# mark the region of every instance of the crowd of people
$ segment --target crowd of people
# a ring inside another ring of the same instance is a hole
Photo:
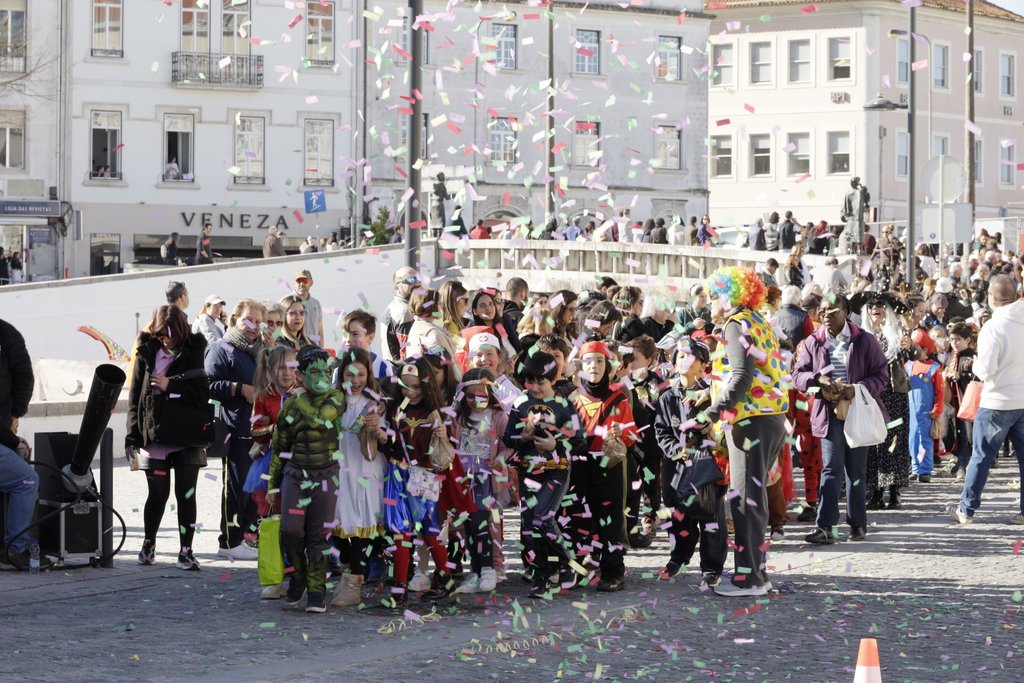
[[[173,485],[179,533],[178,568],[195,572],[200,566],[191,549],[196,523],[195,486],[211,440],[204,410],[218,406],[216,445],[224,448],[219,554],[232,560],[256,560],[261,521],[277,512],[288,581],[264,586],[260,595],[314,612],[365,602],[364,583],[384,585],[383,603],[399,608],[415,593],[430,599],[492,590],[507,577],[508,550],[515,546],[532,597],[543,600],[584,585],[617,592],[627,579],[624,554],[665,534],[670,548],[657,579],[670,580],[694,561],[700,569],[700,589],[726,596],[759,596],[773,590],[764,555],[794,521],[814,524],[803,543],[825,544],[866,539],[870,510],[901,508],[902,491],[943,476],[963,480],[962,497],[948,512],[959,525],[974,522],[990,467],[1014,451],[1024,472],[1024,355],[1012,351],[1012,337],[1024,329],[1020,257],[984,235],[965,257],[948,251],[921,253],[935,262],[912,287],[903,282],[899,251],[866,257],[845,273],[834,261],[810,277],[797,240],[784,266],[721,269],[683,293],[618,284],[604,276],[591,291],[533,292],[523,278],[472,290],[457,280],[432,281],[410,267],[394,273],[394,298],[380,315],[359,308],[344,316],[340,349],[325,349],[323,315],[310,270],[296,272],[293,291],[278,302],[208,296],[190,324],[188,287],[175,281],[136,343],[131,376],[126,452],[133,467],[145,471],[149,488],[139,563],[154,564],[158,529]],[[505,510],[519,512],[520,538],[505,538]],[[11,435],[3,447],[19,455],[24,445]],[[802,497],[793,474],[802,469]],[[1023,507],[1010,523],[1024,524]],[[734,572],[725,571],[731,547]]]

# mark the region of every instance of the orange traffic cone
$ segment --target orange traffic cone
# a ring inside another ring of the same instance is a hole
[[[855,674],[854,683],[882,683],[878,652],[877,641],[873,638],[862,638],[860,644],[857,664]]]

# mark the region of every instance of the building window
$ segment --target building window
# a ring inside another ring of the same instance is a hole
[[[658,36],[657,69],[656,75],[659,80],[670,81],[679,81],[682,77],[682,38],[673,36]]]
[[[27,65],[26,60],[27,48],[25,0],[9,0],[0,3],[0,72],[25,73]]]
[[[680,170],[681,164],[682,131],[675,126],[666,126],[662,125],[657,127],[656,134],[656,154],[657,168],[668,170]]]
[[[1015,97],[1015,56],[1007,54],[1000,54],[1000,95],[1003,97]]]
[[[493,163],[501,165],[515,162],[517,151],[517,142],[516,125],[513,119],[506,117],[496,117],[491,119],[489,126],[489,145],[491,149],[491,159]]]
[[[496,23],[491,25],[491,36],[494,40],[496,49],[495,64],[499,69],[517,69],[518,25]]]
[[[788,167],[787,171],[789,175],[803,175],[810,172],[810,164],[811,152],[810,135],[807,133],[793,133],[788,135],[788,142],[786,149],[788,156]]]
[[[406,54],[411,54],[410,31],[410,20],[406,18],[401,19],[400,40],[400,45],[404,54],[400,55],[399,61],[403,63],[408,61]],[[423,52],[421,60],[423,64],[429,64],[429,42],[430,32],[421,28],[419,29],[422,40],[422,48]]]
[[[264,184],[264,144],[265,118],[254,116],[240,116],[236,118],[235,137],[235,166],[237,170],[234,179],[234,184]]]
[[[429,114],[425,113],[423,115],[421,129],[421,141],[420,152],[418,158],[426,160],[429,156],[429,142],[428,138],[429,132]],[[400,116],[400,125],[401,147],[408,149],[409,145],[409,121],[410,117],[407,115]]]
[[[932,142],[932,157],[948,155],[949,153],[949,136],[945,135],[934,135]]]
[[[122,40],[122,0],[93,0],[93,15],[92,56],[109,57],[123,57]]]
[[[121,178],[120,154],[121,140],[121,113],[109,111],[92,111],[91,116],[91,178]]]
[[[165,141],[164,156],[164,169],[163,180],[168,181],[194,182],[193,159],[194,142],[193,138],[194,116],[190,114],[164,114]],[[166,171],[174,163],[178,170],[177,174]]]
[[[331,67],[334,63],[334,5],[330,2],[322,3],[310,1],[307,5],[307,15],[306,58],[308,67]]]
[[[933,78],[933,86],[937,88],[948,88],[949,72],[949,47],[944,45],[933,45],[933,57],[931,67]]]
[[[718,86],[730,86],[734,85],[734,46],[730,44],[726,45],[714,45],[712,51],[712,84]]]
[[[333,156],[334,138],[334,120],[314,119],[306,119],[304,126],[304,162],[303,181],[305,186],[334,186]]]
[[[89,238],[90,242],[90,276],[117,274],[121,272],[120,245],[121,235],[116,233],[92,233]]]
[[[206,0],[182,0],[181,21],[182,34],[181,43],[182,52],[197,53],[210,53],[209,28],[210,16],[209,5]]]
[[[897,83],[906,84],[909,82],[910,69],[909,52],[910,48],[908,40],[900,37],[897,41],[897,53],[896,76]]]
[[[772,79],[771,42],[756,42],[750,44],[750,83],[755,84],[770,83]]]
[[[898,132],[896,138],[896,176],[902,178],[907,178],[909,171],[909,134],[905,132]]]
[[[789,42],[789,82],[794,83],[806,83],[811,81],[811,45],[810,40],[794,40]]]
[[[771,175],[771,160],[770,135],[764,134],[749,136],[750,148],[750,176],[766,176]]]
[[[24,168],[25,147],[24,142],[24,134],[26,118],[25,112],[21,111],[0,110],[0,168],[19,169]]]
[[[712,136],[711,174],[712,177],[729,177],[733,175],[733,149],[732,138],[729,136]]]
[[[850,136],[848,132],[830,132],[827,134],[828,154],[828,166],[830,174],[840,174],[849,173],[850,169]]]
[[[600,31],[577,29],[576,34],[576,50],[575,61],[576,73],[596,75],[600,73]]]
[[[983,165],[982,161],[983,149],[983,141],[980,139],[974,139],[973,173],[976,185],[982,185]]]
[[[982,94],[983,90],[984,75],[983,66],[984,63],[982,50],[975,50],[970,65],[972,81],[975,93]]]
[[[851,78],[852,74],[852,66],[851,43],[850,38],[846,37],[831,38],[828,40],[829,60],[829,76],[830,80],[847,80]]]
[[[1015,145],[1011,144],[1002,147],[1000,153],[1000,168],[999,179],[1000,185],[1009,186],[1015,185],[1015,174],[1016,170],[1015,153]]]
[[[250,5],[249,0],[222,0],[223,4],[222,21],[222,39],[221,52],[232,55],[248,55],[250,51],[250,44],[247,25],[250,20]]]
[[[584,165],[591,166],[595,165],[600,158],[600,123],[596,121],[576,121],[573,142],[573,164],[580,166]]]

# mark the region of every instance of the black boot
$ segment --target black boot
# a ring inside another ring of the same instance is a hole
[[[885,508],[883,495],[885,490],[878,488],[880,489],[874,489],[873,495],[867,503],[867,510],[881,510]]]
[[[889,488],[890,494],[888,509],[893,510],[903,509],[900,500],[899,487],[894,485]]]

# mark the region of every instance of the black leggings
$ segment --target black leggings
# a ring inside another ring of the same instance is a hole
[[[463,532],[467,540],[472,572],[479,575],[483,568],[493,569],[493,542],[490,530],[491,513],[488,509],[483,509],[469,515],[467,522],[464,526]]]
[[[196,488],[200,465],[176,465],[172,467],[164,465],[145,472],[148,486],[148,495],[144,509],[144,539],[155,541],[171,489],[171,471],[174,471],[175,494],[177,505],[180,544],[182,549],[191,549],[195,531],[194,527],[197,515]]]

